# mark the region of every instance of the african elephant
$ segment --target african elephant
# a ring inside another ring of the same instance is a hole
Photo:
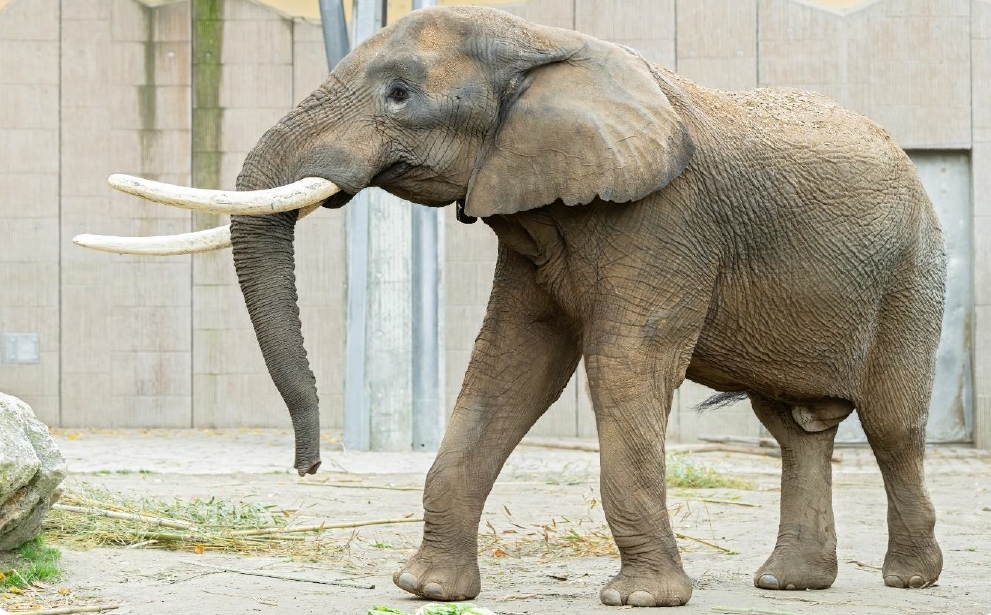
[[[538,26],[493,9],[463,7],[419,10],[381,31],[346,57],[323,85],[267,132],[247,157],[233,193],[221,194],[133,181],[130,190],[184,206],[238,212],[228,229],[239,281],[267,366],[292,415],[299,474],[314,472],[319,464],[316,384],[305,354],[296,300],[293,242],[296,219],[316,206],[340,207],[364,187],[375,186],[432,208],[456,202],[462,216],[480,217],[498,236],[498,260],[488,308],[445,438],[425,484],[425,531],[420,549],[393,578],[401,589],[430,599],[463,600],[480,593],[475,543],[484,501],[509,453],[557,397],[584,356],[601,446],[601,494],[606,516],[621,556],[621,570],[599,594],[605,605],[661,606],[686,604],[692,593],[666,513],[664,438],[673,392],[686,378],[721,391],[748,395],[759,418],[780,443],[783,468],[779,533],[774,551],[754,579],[764,589],[829,588],[837,574],[830,461],[837,425],[856,408],[882,472],[888,499],[889,544],[882,575],[889,587],[921,587],[937,581],[943,562],[923,473],[924,434],[943,308],[945,261],[940,223],[911,162],[878,125],[815,94],[779,88],[733,93],[705,89],[645,60],[633,50],[567,30]],[[211,249],[228,241],[226,228],[199,235],[150,240],[158,251]],[[80,243],[110,242],[115,251],[141,251],[141,243],[88,237]]]

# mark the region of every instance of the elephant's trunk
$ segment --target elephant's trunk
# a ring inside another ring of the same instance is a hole
[[[236,272],[249,314],[265,361],[272,378],[289,409],[295,436],[295,467],[301,476],[315,473],[320,465],[318,400],[315,378],[309,364],[302,337],[294,270],[294,232],[298,211],[290,211],[266,216],[232,216],[231,235]]]

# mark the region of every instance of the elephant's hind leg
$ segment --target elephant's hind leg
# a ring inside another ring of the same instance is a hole
[[[942,569],[943,557],[935,536],[935,512],[925,484],[924,473],[925,436],[939,334],[942,292],[933,290],[933,284],[906,284],[905,290],[888,298],[882,312],[874,347],[869,358],[857,404],[860,421],[881,470],[887,497],[888,546],[882,569],[885,585],[898,588],[926,587],[936,582]]]
[[[937,581],[942,569],[942,553],[935,537],[935,512],[925,484],[923,462],[925,447],[925,426],[928,413],[929,392],[905,395],[914,387],[904,386],[904,374],[880,376],[870,384],[871,394],[858,410],[863,427],[881,470],[887,496],[888,546],[882,569],[885,585],[898,588],[912,588],[927,587]]]
[[[792,406],[751,394],[752,405],[759,419],[777,440],[781,448],[782,474],[779,530],[776,545],[771,555],[756,573],[754,581],[758,588],[777,590],[825,589],[831,586],[837,574],[836,537],[832,505],[830,461],[837,429],[835,425],[820,431],[805,431],[796,420]]]

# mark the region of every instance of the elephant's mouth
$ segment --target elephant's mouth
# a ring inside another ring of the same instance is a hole
[[[370,181],[370,185],[380,187],[387,187],[392,183],[405,177],[411,165],[403,161],[397,161],[384,169],[374,176]]]

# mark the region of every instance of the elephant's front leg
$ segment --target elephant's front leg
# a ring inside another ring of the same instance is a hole
[[[692,594],[692,583],[684,571],[666,507],[665,464],[665,433],[673,392],[683,379],[690,342],[678,343],[659,349],[647,342],[639,346],[624,346],[624,340],[614,338],[585,356],[601,447],[601,493],[605,514],[621,556],[621,571],[601,590],[600,597],[604,604],[612,606],[679,606],[687,603]]]
[[[425,524],[421,548],[393,579],[400,588],[423,597],[440,600],[463,600],[475,597],[480,590],[477,550],[478,527],[485,500],[506,459],[530,428],[560,394],[576,368],[580,355],[579,338],[565,321],[551,299],[535,283],[533,265],[520,256],[501,247],[495,281],[482,330],[477,340],[459,397],[437,457],[427,477],[424,494]]]

